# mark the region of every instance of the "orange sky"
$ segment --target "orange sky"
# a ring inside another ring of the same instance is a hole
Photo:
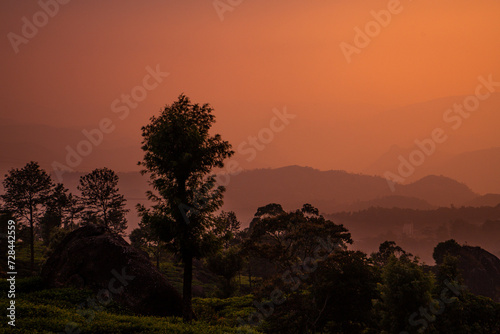
[[[40,9],[39,3],[5,0],[0,3],[1,31],[4,37],[0,51],[3,84],[1,92],[1,118],[72,128],[76,131],[96,126],[102,118],[108,117],[116,123],[116,129],[106,140],[114,142],[139,142],[141,126],[166,103],[171,103],[182,91],[197,102],[208,102],[216,108],[217,130],[235,146],[269,125],[273,108],[284,109],[297,116],[284,131],[280,132],[256,160],[244,167],[273,167],[292,164],[307,165],[323,169],[356,169],[388,150],[387,140],[349,138],[346,131],[385,110],[446,97],[472,94],[480,76],[491,74],[500,81],[500,2],[493,0],[429,0],[401,1],[401,13],[393,15],[388,27],[382,27],[379,34],[348,63],[339,46],[343,42],[353,44],[356,25],[362,29],[373,19],[370,11],[387,10],[389,1],[311,1],[283,0],[277,1],[249,0],[224,13],[222,22],[211,1],[188,1],[154,0],[142,2],[129,0],[89,1],[72,1],[60,6],[58,13],[16,52],[7,37],[10,32],[20,35],[25,15],[30,21]],[[113,101],[142,83],[147,66],[154,67],[171,74],[121,122],[109,107]],[[136,169],[132,163],[123,170]],[[430,129],[441,124],[428,123]],[[374,147],[362,151],[368,143]]]

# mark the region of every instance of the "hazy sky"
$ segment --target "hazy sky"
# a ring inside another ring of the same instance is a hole
[[[173,102],[182,91],[198,103],[208,102],[214,107],[217,120],[216,130],[236,147],[269,125],[274,116],[273,107],[297,116],[266,145],[255,166],[307,165],[319,168],[353,168],[364,159],[352,150],[367,144],[359,138],[348,138],[349,127],[375,116],[381,111],[445,97],[472,94],[478,83],[478,76],[491,74],[500,81],[500,2],[496,0],[428,0],[384,1],[364,0],[348,1],[246,0],[233,7],[226,4],[240,1],[149,0],[62,1],[56,13],[45,22],[40,3],[54,3],[55,0],[30,1],[4,0],[0,4],[2,43],[0,51],[3,85],[0,94],[1,118],[70,128],[79,131],[96,127],[103,118],[110,118],[117,129],[106,140],[138,142],[142,125],[164,105]],[[143,83],[144,76],[157,67],[168,74],[122,121],[113,110],[112,103]],[[356,27],[363,31],[368,27],[377,28],[372,11],[377,12],[392,10],[390,18],[380,14],[388,23],[371,31],[370,42],[355,44]],[[31,23],[37,19],[40,26],[35,33],[25,28],[32,36],[17,44],[12,42],[14,34],[23,39],[23,16]],[[345,42],[358,50],[348,60],[339,46]],[[377,145],[377,138],[372,138],[375,155],[384,152],[388,145]]]

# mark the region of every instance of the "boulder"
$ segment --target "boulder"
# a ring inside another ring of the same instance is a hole
[[[459,267],[462,273],[465,283],[472,293],[492,298],[495,302],[500,302],[500,259],[494,255],[479,247],[462,246],[458,254],[459,258]]]
[[[89,225],[80,228],[68,234],[56,248],[43,266],[41,275],[46,284],[51,287],[85,287],[96,291],[96,300],[106,305],[111,299],[138,314],[160,316],[182,316],[182,298],[176,290],[154,266],[145,253],[134,248],[121,237],[100,226]]]
[[[448,240],[437,245],[434,251],[434,257],[438,266],[443,262],[445,254],[450,254],[458,259],[458,268],[465,284],[471,293],[481,295],[492,299],[497,302],[500,302],[500,259],[482,248],[458,244],[455,240]],[[439,267],[435,266],[434,272],[437,273]]]

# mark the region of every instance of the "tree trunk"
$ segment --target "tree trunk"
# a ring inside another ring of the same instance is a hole
[[[103,222],[105,227],[110,227],[108,226],[107,217],[107,210],[106,206],[103,205]]]
[[[251,266],[251,261],[249,257],[248,266],[248,272],[249,284],[251,290],[252,288],[252,281]]]
[[[157,245],[156,256],[156,266],[159,271],[160,269],[160,253],[159,244]]]
[[[33,214],[33,207],[30,203],[30,252],[31,250],[30,258],[30,262],[31,272],[34,273],[34,233]]]
[[[184,258],[184,264],[183,287],[183,319],[186,321],[190,321],[193,319],[192,304],[192,279],[193,263],[193,259],[192,255],[186,255]]]

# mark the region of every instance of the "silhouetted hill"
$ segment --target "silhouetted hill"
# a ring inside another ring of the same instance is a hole
[[[224,209],[235,211],[246,226],[258,207],[274,202],[279,203],[287,210],[299,208],[303,203],[310,203],[318,208],[323,212],[335,212],[353,210],[365,207],[371,203],[375,206],[390,207],[418,208],[424,209],[427,201],[427,208],[438,206],[460,205],[465,202],[471,200],[477,196],[465,185],[448,178],[440,176],[430,176],[409,185],[397,185],[394,194],[384,177],[354,174],[343,171],[321,171],[307,167],[291,166],[276,169],[264,169],[245,171],[235,176],[230,177],[225,198]]]
[[[442,176],[429,175],[413,183],[396,188],[398,193],[404,196],[412,196],[417,198],[424,199],[437,206],[450,206],[451,204],[460,205],[475,198],[476,196],[470,189],[469,187],[452,179]]]
[[[477,207],[486,206],[495,206],[500,205],[500,194],[488,194],[480,196],[479,196],[464,204],[467,206]]]
[[[310,203],[319,208],[321,212],[331,213],[345,211],[356,211],[366,209],[370,207],[391,208],[403,208],[429,210],[439,206],[448,206],[452,204],[459,206],[477,197],[468,187],[446,177],[429,176],[412,184],[396,186],[396,192],[392,192],[386,180],[382,177],[348,173],[344,171],[321,171],[308,167],[291,166],[275,169],[264,169],[245,171],[237,175],[229,177],[225,194],[223,209],[235,211],[243,227],[247,227],[258,207],[274,202],[279,203],[287,210],[299,209],[304,203]],[[136,203],[149,204],[144,193],[149,189],[147,176],[142,176],[137,172],[122,173],[118,171],[120,192],[124,194],[128,201],[126,206],[131,210],[128,216],[130,229],[137,226],[138,220],[135,208]],[[78,194],[77,187],[79,178],[85,173],[79,172],[68,172],[63,175],[63,183],[74,193]]]
[[[331,211],[353,203],[357,201],[366,201],[392,193],[385,180],[379,177],[352,174],[342,171],[330,171],[324,172],[308,167],[290,166],[276,169],[264,169],[245,171],[238,175],[231,177],[227,189],[224,200],[226,209],[234,210],[245,220],[249,220],[253,215],[258,207],[274,202],[282,204],[285,209],[289,210],[301,207],[305,202],[310,203],[325,211]]]
[[[366,201],[358,202],[353,203],[352,205],[346,206],[345,211],[359,211],[367,209],[372,207],[387,208],[404,208],[420,210],[428,210],[436,208],[436,207],[428,203],[427,201],[413,197],[408,197],[402,196],[395,195],[391,196],[388,196]]]
[[[389,171],[397,174],[397,170],[401,162],[398,157],[402,156],[407,159],[411,153],[411,152],[415,150],[415,146],[403,147],[393,144],[367,168],[363,172],[367,174],[371,174],[383,176],[385,172]],[[412,175],[406,178],[407,183],[415,181],[429,174],[436,174],[437,166],[445,162],[453,156],[441,150],[436,150],[431,156],[427,157],[423,165],[417,167]]]
[[[451,177],[467,184],[476,191],[482,193],[500,193],[500,147],[494,147],[489,149],[478,150],[462,153],[452,157],[444,162],[435,169],[435,172]]]
[[[491,94],[489,99],[483,101],[476,112],[463,121],[459,131],[454,131],[451,127],[453,123],[448,123],[443,120],[444,113],[456,103],[463,103],[465,96],[446,97],[419,103],[381,112],[374,117],[366,119],[366,124],[359,125],[367,138],[377,138],[377,143],[386,149],[375,149],[364,155],[373,161],[366,164],[367,168],[360,170],[366,174],[384,175],[387,170],[396,173],[399,163],[399,154],[407,159],[412,151],[418,148],[414,141],[423,141],[431,137],[433,129],[442,128],[448,140],[436,145],[435,149],[406,181],[413,182],[427,175],[444,175],[465,183],[476,192],[483,193],[500,193],[500,177],[498,172],[500,165],[500,151],[498,140],[497,117],[500,104],[500,93]],[[378,153],[377,157],[372,155]]]
[[[438,175],[444,175],[458,181],[463,182],[469,186],[475,191],[481,193],[500,193],[500,159],[500,147],[493,147],[488,149],[475,150],[452,155],[437,151],[428,158],[423,165],[416,168],[414,174],[406,179],[407,182],[412,182],[427,175],[433,174]],[[395,172],[399,165],[398,156],[408,157],[410,153],[416,147],[403,148],[393,145],[390,149],[376,160],[365,172],[377,175],[383,175],[387,171]]]
[[[339,224],[343,224],[350,231],[355,242],[355,248],[368,253],[376,251],[381,243],[387,240],[397,241],[404,249],[418,256],[427,263],[433,263],[432,250],[437,243],[453,238],[461,243],[479,245],[496,255],[500,257],[500,246],[497,239],[500,234],[500,206],[488,207],[443,207],[431,210],[419,210],[400,208],[387,209],[374,207],[356,212],[342,212],[324,215],[325,217]]]

